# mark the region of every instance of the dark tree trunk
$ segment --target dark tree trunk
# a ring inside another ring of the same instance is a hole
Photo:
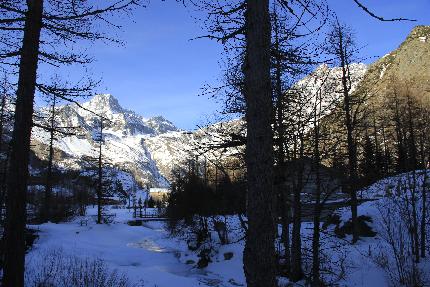
[[[407,105],[408,113],[408,122],[409,136],[408,140],[409,150],[409,170],[416,170],[418,167],[417,150],[415,136],[414,116],[413,113],[412,101],[411,96],[408,95]]]
[[[102,162],[102,153],[103,133],[103,119],[100,119],[100,129],[99,148],[98,169],[98,177],[97,198],[97,224],[101,224],[102,222],[102,208],[103,184],[102,175],[103,177]]]
[[[418,220],[417,215],[418,217],[417,208],[417,200],[416,196],[418,186],[417,185],[417,175],[415,170],[413,170],[413,177],[411,197],[412,217],[412,223],[411,221],[412,226],[413,248],[412,248],[416,263],[419,263],[420,259],[420,250],[419,245],[420,245],[418,233]]]
[[[322,101],[321,92],[319,94],[319,101],[315,104],[314,125],[314,169],[316,177],[316,185],[314,210],[313,219],[313,223],[312,254],[312,286],[317,287],[321,286],[320,275],[320,229],[321,213],[323,207],[321,203],[321,186],[320,163],[321,160],[320,155],[320,125],[318,117],[321,110]]]
[[[345,118],[345,124],[347,132],[348,163],[349,175],[349,187],[353,230],[353,243],[357,242],[359,238],[358,222],[357,221],[358,215],[357,208],[358,204],[357,195],[357,182],[358,178],[357,171],[357,159],[356,144],[354,138],[354,126],[352,112],[352,107],[350,91],[350,79],[348,57],[345,52],[343,32],[339,26],[339,57],[341,62],[342,74],[342,84]]]
[[[46,179],[45,191],[44,202],[44,206],[42,212],[44,221],[48,221],[51,217],[51,205],[52,183],[52,172],[53,166],[54,148],[53,146],[55,138],[55,115],[56,101],[56,97],[54,94],[51,112],[50,127],[50,139],[49,146],[48,165]]]
[[[1,225],[3,222],[3,209],[6,189],[5,185],[6,177],[7,161],[8,155],[7,153],[6,158],[6,159],[1,161],[0,164],[0,219]],[[5,117],[6,100],[7,94],[6,85],[6,81],[5,81],[1,104],[0,119],[0,153],[4,152],[3,151],[3,131],[6,120]],[[8,148],[4,151],[8,152]]]
[[[291,258],[291,271],[290,278],[293,282],[297,282],[303,278],[302,262],[301,239],[301,219],[302,215],[301,200],[301,194],[303,187],[303,181],[304,167],[302,163],[298,168],[297,175],[297,181],[293,189],[293,220],[292,235]]]
[[[286,275],[289,276],[291,263],[290,248],[290,217],[289,213],[290,209],[290,190],[286,189],[284,172],[285,154],[284,145],[285,141],[284,122],[284,95],[282,87],[283,86],[282,79],[282,55],[280,50],[279,25],[280,25],[276,17],[274,24],[273,30],[274,34],[274,52],[275,58],[274,65],[274,72],[275,76],[274,89],[276,101],[275,129],[277,133],[276,144],[277,149],[276,158],[277,165],[276,174],[276,193],[279,200],[278,206],[280,207],[282,228],[281,240],[284,246],[284,257],[285,263],[283,267]],[[277,17],[276,13],[273,15]]]
[[[25,243],[26,213],[26,199],[28,175],[28,169],[30,146],[30,140],[32,124],[33,104],[36,82],[39,51],[40,35],[42,27],[43,0],[27,0],[28,9],[25,22],[23,44],[21,49],[21,53],[16,103],[14,128],[12,136],[10,162],[8,171],[7,190],[7,203],[5,233],[5,247],[3,285],[5,287],[24,287]]]
[[[321,205],[321,182],[320,177],[319,162],[316,161],[316,171],[315,169],[316,176],[316,194],[314,210],[313,221],[314,226],[313,230],[312,249],[312,287],[318,287],[321,285],[320,278],[320,222],[321,222],[320,218],[322,206]]]
[[[296,177],[293,183],[292,192],[292,205],[293,209],[292,228],[291,253],[291,269],[290,278],[293,282],[297,282],[303,278],[302,260],[301,239],[301,223],[302,215],[301,194],[303,190],[304,182],[304,173],[305,171],[303,161],[300,160],[304,158],[304,126],[301,121],[297,130],[298,138],[298,142],[294,144],[298,146],[298,164],[295,170],[289,171]]]
[[[421,223],[420,228],[421,228],[420,232],[421,244],[421,257],[424,258],[427,256],[425,255],[426,249],[426,232],[427,204],[427,182],[428,178],[427,173],[427,167],[425,161],[424,164],[424,176],[422,188],[422,206]]]
[[[272,106],[270,72],[270,35],[269,0],[248,0],[245,13],[246,21],[246,59],[244,67],[244,90],[246,102],[247,136],[246,156],[248,200],[247,204],[248,226],[244,256],[244,270],[248,287],[273,287],[277,285],[276,280],[275,250],[274,243],[275,226],[273,218],[273,135],[271,126],[272,118]]]
[[[282,237],[281,239],[285,248],[284,257],[285,262],[284,266],[284,270],[287,276],[289,276],[291,269],[291,259],[290,236],[290,222],[291,224],[290,215],[290,190],[288,190],[284,187],[281,191],[281,207],[282,229]]]
[[[403,135],[403,133],[404,135],[402,122],[400,114],[401,113],[399,105],[399,101],[396,93],[395,95],[394,118],[396,135],[397,155],[398,158],[397,163],[397,172],[402,172],[406,171],[406,164],[407,158]]]

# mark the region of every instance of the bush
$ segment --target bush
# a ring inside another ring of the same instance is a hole
[[[366,216],[360,216],[357,218],[358,224],[359,237],[375,237],[377,233],[373,231],[371,227],[367,224],[367,222],[372,223],[372,219],[370,217]],[[336,235],[340,238],[344,238],[347,234],[352,235],[353,230],[352,221],[350,220],[340,227],[337,226],[334,231]]]
[[[39,253],[31,258],[26,264],[25,275],[25,286],[32,287],[131,287],[144,286],[142,285],[132,285],[124,274],[119,273],[117,270],[111,270],[103,260],[86,258],[84,259],[74,256],[67,256],[60,250],[53,250]]]

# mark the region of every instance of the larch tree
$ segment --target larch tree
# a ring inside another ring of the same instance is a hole
[[[51,91],[43,88],[40,91],[44,96],[49,97],[49,108],[40,116],[36,114],[33,117],[33,126],[43,130],[49,134],[48,144],[47,165],[45,175],[45,189],[42,203],[40,207],[40,218],[43,223],[51,219],[52,215],[52,194],[53,184],[54,162],[55,152],[54,145],[58,138],[76,135],[76,132],[79,127],[75,126],[61,126],[58,122],[58,118],[59,106],[65,99],[70,102],[76,101],[76,98],[89,93],[93,86],[92,84],[84,86],[65,88],[65,91],[61,92],[62,87],[68,86],[64,84],[60,84],[60,79],[56,78],[53,82]]]
[[[352,95],[352,91],[351,72],[350,65],[354,59],[358,50],[356,46],[352,31],[349,27],[336,20],[333,24],[327,36],[327,44],[326,49],[329,54],[335,56],[335,63],[339,64],[341,71],[341,80],[342,106],[344,121],[344,128],[346,132],[347,153],[348,163],[348,190],[350,197],[353,231],[353,243],[357,242],[359,238],[357,207],[358,205],[357,193],[358,179],[358,167],[356,131],[358,123],[357,120],[357,107],[364,101]]]
[[[244,69],[244,95],[246,102],[247,137],[246,154],[247,180],[247,207],[248,225],[246,243],[244,251],[244,270],[246,275],[247,285],[251,287],[276,286],[276,268],[274,242],[275,227],[273,213],[274,209],[273,180],[273,136],[271,124],[272,120],[272,99],[270,73],[270,54],[271,34],[269,8],[269,0],[250,0],[246,2],[245,21],[245,31],[246,47]]]

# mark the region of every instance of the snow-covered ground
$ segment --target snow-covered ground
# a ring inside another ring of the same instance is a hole
[[[87,258],[102,259],[108,267],[123,273],[134,283],[144,282],[144,286],[172,287],[217,286],[223,287],[246,286],[242,262],[243,240],[232,244],[222,245],[216,244],[216,250],[208,267],[201,269],[195,267],[198,260],[197,253],[189,250],[186,241],[178,237],[171,237],[162,221],[145,222],[142,226],[131,226],[126,223],[132,219],[132,210],[111,208],[110,213],[116,213],[114,223],[107,225],[96,225],[92,219],[95,213],[94,208],[88,211],[88,225],[81,226],[82,217],[69,222],[58,224],[49,223],[31,227],[39,230],[39,238],[27,256],[27,264],[34,265],[50,251],[59,249],[63,254]],[[322,231],[321,245],[323,265],[331,267],[333,274],[327,277],[336,282],[336,286],[361,287],[372,287],[391,286],[387,273],[375,263],[375,259],[387,246],[383,239],[384,229],[384,212],[380,210],[389,199],[382,197],[388,187],[392,189],[395,184],[399,182],[399,177],[394,177],[377,183],[363,192],[370,192],[378,196],[378,200],[366,202],[359,206],[359,215],[368,215],[374,221],[368,224],[377,232],[376,237],[362,238],[358,244],[350,245],[351,237],[339,238],[334,235],[335,226],[331,225]],[[303,250],[307,250],[311,245],[313,223],[302,223]],[[350,218],[350,209],[344,208],[337,211],[342,221],[341,225]],[[240,225],[236,217],[229,217],[230,225]],[[419,265],[425,270],[430,270],[430,265],[428,260]],[[224,255],[230,251],[234,254],[230,260],[226,260]],[[309,263],[304,260],[305,269]],[[303,286],[304,282],[300,282],[299,286]],[[237,238],[242,236],[231,236]]]
[[[65,255],[102,259],[109,267],[127,275],[131,281],[136,283],[143,281],[145,286],[169,287],[174,286],[181,287],[204,286],[237,286],[228,282],[244,283],[242,268],[242,243],[226,246],[219,254],[219,262],[214,262],[206,269],[198,269],[190,262],[197,262],[197,256],[187,250],[186,242],[170,237],[162,222],[158,221],[147,222],[142,226],[130,226],[126,223],[132,219],[132,211],[125,209],[114,209],[110,211],[116,214],[115,223],[108,225],[96,225],[90,216],[95,214],[95,209],[90,209],[88,225],[81,226],[82,217],[67,223],[57,224],[49,223],[30,227],[39,230],[40,236],[27,256],[27,264],[38,263],[40,259],[53,250],[57,250]],[[229,251],[236,253],[231,260],[225,261],[222,254]]]

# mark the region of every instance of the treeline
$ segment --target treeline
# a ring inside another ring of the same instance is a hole
[[[173,172],[173,177],[171,185],[171,193],[167,202],[167,215],[173,225],[180,220],[184,220],[189,223],[193,221],[195,216],[209,217],[219,215],[233,215],[245,213],[245,190],[244,179],[235,178],[232,182],[228,174],[222,173],[218,174],[213,178],[208,178],[211,169],[206,166],[202,171],[199,167],[199,163],[195,161],[190,161],[190,166],[189,170],[177,169]]]

